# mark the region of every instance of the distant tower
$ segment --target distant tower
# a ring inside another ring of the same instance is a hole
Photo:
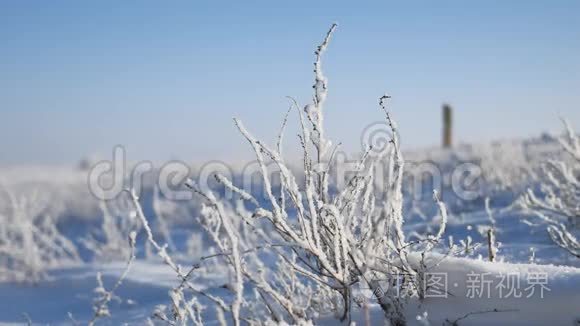
[[[442,144],[444,148],[450,148],[452,145],[452,109],[450,105],[446,104],[444,104],[442,108],[443,116],[443,135]]]

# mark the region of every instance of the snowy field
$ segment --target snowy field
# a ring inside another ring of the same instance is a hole
[[[413,297],[409,298],[405,311],[409,324],[424,324],[441,325],[467,316],[458,325],[516,324],[521,325],[573,325],[580,317],[580,260],[553,243],[546,230],[546,223],[519,208],[517,202],[526,189],[538,187],[543,178],[536,173],[547,157],[566,160],[566,155],[554,138],[544,136],[537,139],[498,142],[493,144],[461,145],[454,150],[429,149],[404,153],[408,160],[414,162],[428,162],[441,168],[443,180],[460,162],[474,162],[481,168],[481,174],[470,189],[478,194],[465,200],[456,197],[444,181],[441,186],[442,199],[448,207],[448,219],[443,242],[453,238],[457,248],[456,257],[447,257],[430,272],[446,274],[446,297],[427,298],[420,301]],[[101,273],[105,288],[110,289],[124,271],[129,247],[125,238],[132,227],[138,225],[123,200],[118,200],[104,208],[86,188],[87,172],[70,167],[5,167],[0,172],[3,188],[1,256],[0,322],[7,325],[24,323],[62,325],[78,323],[84,324],[93,317],[97,273]],[[169,292],[181,282],[175,272],[160,260],[148,245],[142,228],[137,235],[137,258],[123,282],[108,305],[112,316],[98,320],[101,325],[143,324],[152,317],[159,305],[170,306]],[[200,199],[174,202],[153,194],[155,188],[145,185],[141,198],[145,213],[158,241],[170,243],[169,251],[183,267],[194,263],[209,252],[210,242],[199,227]],[[404,231],[410,237],[432,232],[439,224],[436,205],[428,195],[406,196],[404,207],[405,222]],[[228,271],[199,273],[191,277],[191,282],[208,293],[229,296],[223,286],[228,283]],[[367,308],[355,306],[351,318],[359,324],[383,322],[384,318],[372,295],[361,290],[359,297],[368,303]],[[495,222],[495,235],[498,245],[496,262],[488,262],[488,247],[485,231],[491,225],[490,212]],[[530,296],[529,282],[534,275],[545,277],[543,298],[540,297],[540,285],[532,286],[536,292]],[[403,193],[413,193],[414,172],[413,165],[409,164]],[[213,309],[207,309],[203,314],[206,324],[218,323]],[[8,233],[22,227],[23,233],[13,237],[18,243],[7,243]],[[482,283],[475,284],[476,275],[484,275],[485,280],[492,280],[489,289]],[[334,324],[337,320],[327,316],[320,316],[316,323]],[[37,224],[36,234],[26,234],[27,222]],[[56,228],[52,231],[40,223],[47,218]],[[502,288],[505,275],[512,275],[512,283]],[[211,306],[207,299],[201,298],[200,303]],[[47,241],[41,242],[40,234],[45,234]],[[432,259],[437,260],[440,254],[433,253]],[[490,206],[486,210],[486,197]],[[513,292],[507,297],[510,287]]]

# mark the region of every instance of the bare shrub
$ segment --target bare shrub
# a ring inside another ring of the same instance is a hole
[[[0,213],[0,280],[31,283],[35,283],[46,277],[46,271],[50,268],[80,261],[80,257],[74,244],[60,233],[52,216],[55,212],[51,207],[55,206],[49,193],[43,191],[23,192],[16,192],[6,188],[1,188],[4,196],[0,197],[0,205],[3,209]]]
[[[221,200],[212,191],[206,192],[192,182],[186,184],[204,200],[199,222],[213,243],[207,255],[189,269],[184,269],[173,260],[167,251],[167,246],[156,242],[135,192],[131,192],[132,203],[146,231],[149,244],[182,281],[171,293],[170,315],[167,306],[161,306],[154,313],[154,317],[172,324],[201,323],[201,313],[205,308],[198,299],[208,300],[214,305],[219,320],[225,324],[227,314],[234,325],[240,325],[244,321],[251,324],[286,323],[306,325],[322,316],[333,315],[343,321],[349,320],[355,300],[354,293],[358,288],[370,288],[391,325],[405,325],[404,304],[413,294],[425,299],[425,273],[442,260],[429,259],[429,254],[439,243],[445,231],[447,216],[446,208],[434,192],[434,199],[440,215],[440,225],[435,234],[427,235],[416,241],[407,241],[403,228],[404,221],[402,183],[404,163],[400,148],[398,130],[387,105],[390,95],[381,96],[379,103],[392,134],[390,145],[377,154],[371,147],[362,155],[351,179],[342,188],[329,191],[329,175],[336,147],[325,137],[323,112],[328,92],[328,82],[322,71],[321,59],[337,26],[333,25],[315,51],[313,99],[302,111],[296,101],[292,99],[293,108],[297,111],[301,132],[303,182],[291,171],[282,154],[286,118],[283,123],[276,144],[272,147],[254,137],[240,120],[234,119],[235,124],[252,149],[258,163],[266,198],[261,201],[222,175],[216,175],[216,179],[239,198],[236,203]],[[219,286],[228,290],[228,295],[220,296],[199,289],[190,279],[197,273],[211,272],[227,272],[227,284]],[[380,197],[375,196],[375,165],[388,163],[385,186]],[[280,173],[280,185],[276,188],[269,170],[274,166]]]
[[[517,204],[526,211],[532,213],[548,224],[547,229],[550,237],[554,243],[580,259],[580,243],[575,235],[580,224],[580,138],[565,120],[566,133],[558,139],[562,147],[571,157],[570,161],[560,160],[548,160],[542,170],[545,181],[537,192],[529,189]]]

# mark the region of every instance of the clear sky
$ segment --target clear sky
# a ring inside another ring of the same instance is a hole
[[[358,149],[360,133],[367,124],[383,118],[377,107],[377,98],[386,91],[393,96],[392,110],[399,123],[404,149],[440,144],[440,105],[448,101],[455,109],[455,140],[483,142],[495,139],[538,135],[543,131],[559,131],[558,115],[565,116],[580,130],[580,1],[382,1],[378,2],[274,1],[32,1],[0,0],[0,164],[39,163],[74,163],[83,156],[98,153],[107,157],[115,144],[126,145],[130,159],[164,160],[176,158],[193,161],[246,158],[248,147],[235,130],[231,118],[237,115],[259,136],[273,140],[287,106],[287,94],[307,103],[311,94],[313,51],[332,22],[340,25],[325,58],[324,69],[331,82],[326,111],[328,135],[344,143],[346,149]]]

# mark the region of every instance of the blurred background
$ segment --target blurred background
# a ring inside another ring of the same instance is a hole
[[[347,150],[360,150],[360,134],[367,124],[383,119],[376,99],[386,91],[393,96],[391,107],[399,125],[405,150],[441,144],[441,105],[449,102],[454,109],[454,142],[486,142],[499,139],[537,136],[543,132],[560,132],[560,115],[580,128],[580,26],[578,1],[483,1],[479,2],[447,1],[407,3],[382,1],[351,6],[334,2],[293,2],[151,1],[97,1],[1,1],[0,12],[0,164],[75,164],[83,157],[110,157],[114,144],[125,145],[130,160],[183,160],[194,162],[215,159],[230,161],[250,158],[251,154],[230,119],[238,116],[261,138],[274,140],[291,95],[305,105],[311,98],[313,51],[332,22],[340,23],[323,63],[330,89],[326,110],[327,133]]]

